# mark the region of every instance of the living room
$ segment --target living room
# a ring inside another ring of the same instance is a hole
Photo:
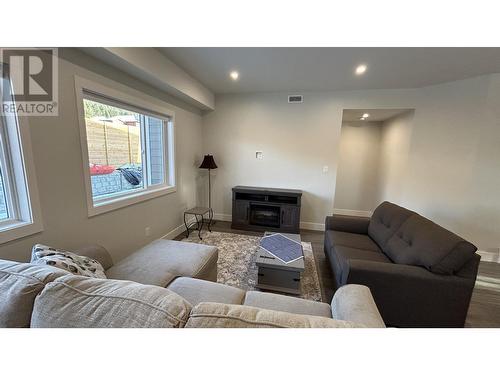
[[[210,345],[205,328],[214,328],[222,340],[232,340],[252,351],[245,338],[270,339],[264,346],[271,351],[275,334],[280,353],[286,352],[288,338],[273,328],[313,328],[292,332],[307,341],[331,331],[342,340],[354,340],[358,332],[367,332],[363,352],[381,337],[413,341],[418,328],[460,328],[458,335],[472,335],[481,327],[494,339],[500,325],[500,214],[498,170],[500,129],[500,51],[495,42],[466,45],[453,40],[437,45],[427,40],[410,43],[317,43],[238,43],[206,41],[206,45],[178,39],[157,39],[150,43],[144,35],[141,44],[106,38],[98,47],[88,39],[77,42],[38,40],[31,45],[3,40],[0,57],[2,76],[2,107],[0,144],[0,327],[39,332],[84,332],[54,328],[183,328],[172,334],[186,345],[202,337],[195,350],[204,351]],[[109,330],[90,330],[101,340],[117,340],[116,347],[141,339],[131,332],[123,342]],[[20,330],[1,330],[5,342],[20,339]],[[445,330],[424,330],[430,334],[448,336]],[[328,354],[314,345],[308,353]],[[145,339],[158,333],[139,330]],[[253,328],[247,334],[233,328]]]

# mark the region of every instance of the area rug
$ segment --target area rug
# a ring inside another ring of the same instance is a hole
[[[202,231],[202,240],[198,239],[197,232],[191,234],[189,238],[184,238],[182,241],[207,244],[218,248],[218,269],[217,282],[236,287],[246,290],[256,290],[257,278],[256,254],[258,250],[259,246],[260,237],[222,232],[214,232]],[[321,291],[311,243],[306,242],[302,242],[304,257],[305,269],[301,278],[301,294],[299,297],[310,300],[321,301]]]

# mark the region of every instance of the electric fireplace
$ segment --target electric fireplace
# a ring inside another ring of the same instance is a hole
[[[257,231],[271,231],[293,233],[299,233],[300,213],[302,191],[291,189],[283,189],[256,187],[235,186],[233,192],[232,228]]]

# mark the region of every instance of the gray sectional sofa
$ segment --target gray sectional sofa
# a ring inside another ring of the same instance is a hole
[[[243,290],[211,281],[217,270],[217,248],[174,241],[159,240],[134,253],[115,265],[107,251],[99,246],[87,247],[74,252],[97,259],[106,270],[107,279],[101,279],[76,276],[58,268],[4,260],[0,260],[0,327],[155,327],[159,328],[236,327],[297,327],[335,328],[350,327],[385,327],[368,287],[358,285],[349,285],[337,291],[330,305],[282,295]]]
[[[389,326],[404,327],[463,327],[467,313],[478,270],[480,256],[475,253],[477,249],[474,245],[414,212],[389,202],[383,202],[374,212],[371,218],[335,215],[326,218],[324,250],[332,269],[337,287],[352,284],[361,284],[369,287],[385,323]]]

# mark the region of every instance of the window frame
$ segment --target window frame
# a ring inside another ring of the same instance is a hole
[[[127,88],[117,83],[118,89],[113,88],[75,75],[76,102],[78,111],[84,180],[88,215],[90,217],[125,207],[177,191],[176,178],[175,138],[175,113],[161,104],[159,100],[148,96],[135,90]],[[165,121],[163,136],[164,145],[163,150],[164,163],[163,167],[164,179],[163,183],[148,186],[149,173],[146,173],[145,167],[147,163],[146,158],[147,151],[146,142],[146,132],[141,124],[142,159],[144,187],[133,191],[122,192],[106,197],[94,199],[92,195],[92,184],[89,166],[89,157],[84,107],[83,103],[84,99],[94,100],[102,103],[111,105],[159,118]]]
[[[12,113],[0,114],[0,164],[2,168],[2,175],[7,209],[9,213],[9,218],[0,221],[0,244],[38,233],[43,231],[42,217],[32,147],[29,122],[27,116],[18,116]],[[0,95],[0,105],[3,101],[3,95]],[[6,95],[12,95],[12,91]],[[0,65],[5,64],[0,61]]]

